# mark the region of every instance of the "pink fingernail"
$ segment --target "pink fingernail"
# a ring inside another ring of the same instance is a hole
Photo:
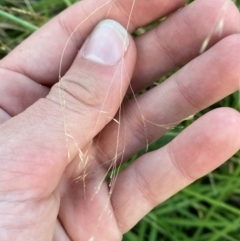
[[[113,20],[104,20],[97,25],[89,37],[84,44],[82,54],[84,58],[94,62],[99,63],[105,65],[116,65],[121,60],[125,53],[128,47],[129,43],[129,39],[128,34],[125,28],[117,22]]]

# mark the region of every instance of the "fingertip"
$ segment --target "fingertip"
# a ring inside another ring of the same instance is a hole
[[[212,111],[206,115],[205,123],[209,123],[209,127],[207,127],[213,131],[211,132],[215,137],[215,141],[219,143],[222,139],[226,144],[226,145],[230,145],[234,150],[234,145],[236,150],[237,151],[240,147],[240,113],[236,110],[232,108],[226,107],[222,107],[224,108],[219,108]]]
[[[205,175],[219,166],[226,161],[238,151],[240,147],[240,113],[230,108],[220,108],[212,111],[200,118],[190,126],[187,128],[176,138],[168,145],[168,149],[176,159],[179,166],[189,175],[193,181]]]

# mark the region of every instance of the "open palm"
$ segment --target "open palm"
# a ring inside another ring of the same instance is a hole
[[[228,107],[212,111],[194,123],[169,144],[159,150],[144,155],[117,176],[117,182],[114,177],[109,181],[105,181],[107,172],[117,168],[120,163],[126,161],[135,153],[157,139],[166,132],[168,127],[194,114],[237,90],[239,77],[240,34],[240,17],[238,11],[231,2],[226,5],[224,0],[198,0],[173,14],[157,27],[133,40],[130,35],[124,39],[124,44],[128,46],[123,58],[117,58],[118,52],[122,51],[121,40],[115,50],[111,46],[112,42],[108,38],[109,45],[101,47],[106,51],[101,64],[89,54],[97,45],[88,50],[85,45],[95,39],[85,40],[99,22],[107,17],[112,20],[103,21],[102,24],[110,23],[121,28],[114,20],[127,27],[129,19],[129,13],[133,5],[132,1],[85,0],[72,6],[47,24],[20,45],[0,62],[0,214],[0,241],[23,240],[85,241],[121,240],[122,234],[131,228],[154,207],[197,179],[206,174],[221,164],[238,151],[240,144],[240,114]],[[175,11],[184,4],[184,0],[136,0],[128,29],[130,33],[138,28]],[[120,111],[119,107],[125,94],[130,97],[133,91],[137,93],[171,70],[184,66],[166,81],[150,91],[124,102]],[[79,23],[89,17],[80,27],[70,40],[64,55],[62,69],[63,79],[58,83],[61,54],[69,37]],[[220,16],[224,23],[221,33],[212,30],[212,25]],[[199,50],[210,33],[211,39],[206,52],[199,56]],[[105,33],[116,34],[115,30],[105,26]],[[131,76],[131,88],[128,87]]]

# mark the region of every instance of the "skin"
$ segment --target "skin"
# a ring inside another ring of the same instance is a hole
[[[107,240],[114,241],[121,240],[122,234],[129,230],[147,213],[154,207],[170,197],[186,186],[219,166],[240,149],[240,114],[231,108],[221,108],[210,112],[195,122],[169,144],[159,150],[144,155],[119,175],[110,199],[108,182],[104,182],[97,194],[95,189],[104,177],[110,162],[116,156],[116,140],[118,140],[118,153],[124,152],[116,164],[127,159],[146,145],[146,137],[139,109],[134,99],[123,103],[124,112],[117,113],[122,97],[118,93],[120,88],[130,96],[129,77],[131,77],[133,90],[137,92],[177,66],[186,65],[161,85],[138,97],[137,101],[146,120],[162,124],[178,122],[225,97],[238,89],[240,73],[239,59],[240,51],[240,17],[237,9],[230,1],[223,16],[225,24],[221,34],[213,34],[208,50],[199,56],[201,45],[213,28],[209,23],[217,19],[225,0],[197,0],[192,4],[174,13],[180,7],[184,4],[183,0],[166,1],[162,0],[136,1],[129,29],[130,32],[158,18],[173,13],[165,22],[149,32],[135,39],[130,39],[130,45],[124,57],[126,69],[123,73],[115,66],[104,66],[85,60],[78,52],[84,41],[97,23],[105,18],[109,8],[109,4],[91,16],[91,20],[82,25],[70,42],[64,57],[62,74],[66,85],[72,92],[65,92],[66,106],[65,113],[66,123],[78,146],[84,152],[89,149],[88,174],[84,180],[86,190],[82,181],[76,182],[75,178],[83,176],[86,170],[79,163],[78,149],[70,137],[67,147],[59,95],[58,71],[62,50],[69,36],[75,27],[105,1],[85,0],[68,9],[52,20],[20,45],[0,62],[0,206],[0,241],[16,240],[57,241]],[[113,19],[126,26],[131,5],[129,0],[123,0],[118,2],[113,2],[108,18]],[[147,122],[147,142],[152,142],[164,134],[167,130]],[[104,109],[107,113],[97,121],[105,96],[106,102]],[[118,139],[118,126],[115,121],[110,121],[114,117],[122,122]],[[106,97],[107,90],[116,72],[116,77],[111,90]]]

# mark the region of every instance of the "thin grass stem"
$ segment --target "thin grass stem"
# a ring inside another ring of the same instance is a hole
[[[0,17],[2,17],[11,21],[21,26],[26,28],[28,30],[32,32],[36,31],[37,29],[38,31],[38,27],[24,20],[13,15],[2,10],[0,10]]]

